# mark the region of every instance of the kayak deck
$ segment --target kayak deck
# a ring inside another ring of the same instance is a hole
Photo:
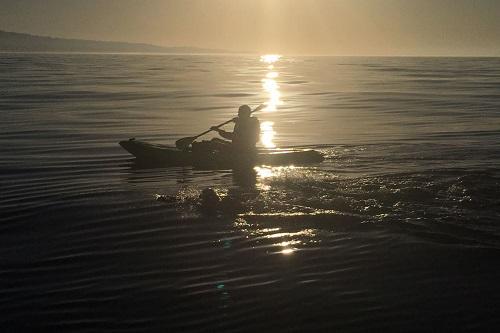
[[[179,150],[176,147],[151,143],[133,139],[118,142],[122,147],[136,158],[138,162],[150,164],[159,164],[167,166],[191,166],[221,168],[232,168],[240,166],[257,165],[282,165],[301,164],[318,163],[324,160],[323,155],[319,152],[314,150],[292,149],[259,149],[254,156],[242,155],[230,156],[214,152],[208,152],[201,154]]]

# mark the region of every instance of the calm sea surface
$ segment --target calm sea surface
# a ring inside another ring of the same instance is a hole
[[[0,331],[136,332],[141,331],[181,332],[426,331],[455,331],[492,330],[500,325],[500,58],[396,58],[205,56],[154,55],[0,54]],[[257,167],[252,175],[235,174],[230,170],[198,170],[191,168],[140,168],[117,143],[130,137],[169,145],[181,137],[197,134],[234,116],[240,103],[255,106],[265,101],[269,108],[256,114],[262,123],[262,147],[310,147],[325,153],[325,162],[309,166]],[[203,216],[196,207],[198,194],[210,186],[239,205],[239,215]]]

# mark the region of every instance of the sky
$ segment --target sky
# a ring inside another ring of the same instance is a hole
[[[221,49],[238,52],[321,55],[391,55],[424,56],[428,55],[477,56],[483,55],[500,56],[500,0],[494,0],[83,0],[0,0],[0,30],[11,31],[58,37],[150,43],[165,46],[186,46]]]

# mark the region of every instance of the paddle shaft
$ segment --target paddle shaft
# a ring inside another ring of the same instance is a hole
[[[199,137],[204,135],[212,131],[213,130],[212,128],[196,136],[192,137],[193,141]],[[233,119],[231,119],[227,121],[216,126],[215,127],[219,128],[234,121],[234,117]]]
[[[259,111],[266,106],[263,103],[249,113],[251,114],[255,112]],[[236,118],[234,118],[227,121],[216,126],[214,127],[219,128],[229,123],[233,122]],[[195,139],[203,135],[208,133],[214,129],[210,129],[194,137],[194,139]]]
[[[214,129],[210,128],[209,130],[205,131],[202,133],[193,137],[187,137],[177,140],[176,143],[177,148],[181,149],[181,150],[186,148],[188,146],[195,140],[199,137],[208,133],[212,131]],[[214,127],[219,128],[229,123],[233,122],[236,119],[234,118],[227,121],[216,126]],[[251,111],[251,113],[257,112],[258,111],[264,108],[265,106],[266,105],[262,104],[258,106],[258,107]]]

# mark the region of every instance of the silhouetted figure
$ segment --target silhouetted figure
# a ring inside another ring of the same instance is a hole
[[[211,129],[218,132],[222,137],[231,141],[231,147],[233,152],[251,152],[255,150],[255,144],[259,141],[260,133],[260,125],[259,120],[255,117],[251,117],[251,108],[247,105],[243,105],[239,107],[238,113],[238,117],[234,118],[235,125],[232,133],[213,126]],[[216,141],[221,144],[229,144],[229,142],[220,139]]]
[[[260,134],[260,124],[258,119],[251,116],[251,108],[247,105],[239,106],[238,117],[232,119],[235,123],[233,132],[226,131],[214,126],[211,129],[218,132],[222,137],[231,141],[223,140],[219,138],[215,138],[209,141],[193,142],[192,147],[192,152],[204,158],[198,159],[204,162],[195,165],[195,167],[202,168],[225,167],[230,167],[234,169],[252,169],[257,155],[256,144],[259,140]]]

